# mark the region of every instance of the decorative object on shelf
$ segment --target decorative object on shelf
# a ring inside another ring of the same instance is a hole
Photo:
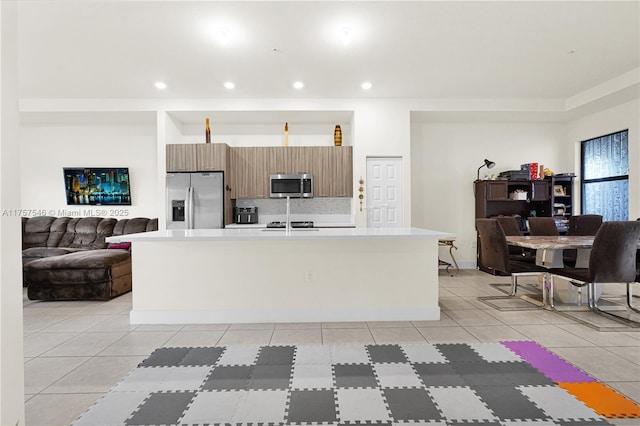
[[[484,163],[479,167],[478,168],[477,175],[477,179],[475,180],[479,181],[480,180],[479,176],[480,170],[481,168],[486,166],[489,169],[493,168],[495,166],[495,162],[491,161],[487,159],[484,159]]]
[[[518,189],[510,193],[510,199],[513,200],[527,200],[528,195],[527,191],[526,191]]]
[[[342,144],[342,134],[340,125],[336,125],[334,131],[334,145],[337,146],[341,146]]]
[[[288,133],[289,131],[288,126],[288,122],[286,122],[284,128],[284,146],[288,146]]]
[[[530,180],[537,180],[538,176],[538,163],[531,163],[529,164]]]
[[[554,195],[557,196],[564,196],[566,195],[566,191],[564,187],[561,185],[554,185]]]
[[[207,117],[205,120],[205,142],[207,143],[211,143],[211,134],[209,118]]]
[[[359,195],[358,197],[360,201],[360,210],[362,213],[363,205],[364,194],[363,196],[364,189],[363,185],[364,183],[364,181],[361,176],[359,180],[359,186],[360,184],[358,191],[359,191]]]

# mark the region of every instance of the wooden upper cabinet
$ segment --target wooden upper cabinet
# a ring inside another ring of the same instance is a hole
[[[506,181],[486,181],[481,184],[486,185],[486,200],[508,200],[508,185]]]
[[[340,147],[330,147],[333,151],[333,163],[335,167],[332,190],[330,196],[335,197],[353,197],[353,161],[352,146],[342,146]]]
[[[197,171],[196,156],[196,144],[171,144],[166,146],[166,168],[167,172],[180,172]]]
[[[531,201],[545,201],[550,200],[550,182],[541,180],[539,181],[531,181],[532,192],[531,197]]]
[[[353,177],[352,154],[352,147],[348,146],[336,147],[329,146],[325,147],[311,147],[308,156],[310,163],[310,170],[314,177],[314,197],[351,197],[353,193]]]
[[[290,147],[269,147],[267,155],[267,175],[278,174],[282,174],[286,173],[285,160],[285,149],[288,149]]]
[[[311,173],[314,177],[314,197],[349,197],[353,195],[352,147],[348,146],[336,147],[331,146],[317,147],[238,147],[230,148],[230,157],[229,166],[232,198],[269,198],[269,176],[273,174],[284,174]]]
[[[232,149],[231,159],[232,191],[232,198],[268,198],[269,194],[268,188],[269,182],[267,165],[269,154],[269,147],[237,147]]]
[[[227,154],[229,147],[225,143],[208,144],[196,144],[196,163],[197,171],[225,171],[227,168]]]

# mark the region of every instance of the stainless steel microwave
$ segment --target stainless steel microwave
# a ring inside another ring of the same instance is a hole
[[[295,198],[313,198],[313,174],[275,174],[270,176],[270,198],[284,198],[288,197]]]

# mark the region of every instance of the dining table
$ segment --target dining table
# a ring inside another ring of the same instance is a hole
[[[564,263],[563,254],[565,249],[575,249],[577,253],[575,268],[588,268],[589,257],[595,236],[570,236],[562,235],[560,236],[507,236],[506,239],[508,245],[536,250],[536,264],[548,269],[555,268],[564,268]],[[561,301],[565,302],[570,299],[561,293],[558,288],[554,289],[553,273],[547,272],[543,273],[542,296],[542,308],[555,310],[554,293]],[[577,304],[582,305],[582,294],[578,291],[577,298],[578,296]]]
[[[506,238],[509,245],[536,250],[536,264],[548,268],[564,268],[563,254],[563,250],[568,249],[577,249],[576,268],[587,268],[590,252],[595,236],[563,236],[507,236]]]

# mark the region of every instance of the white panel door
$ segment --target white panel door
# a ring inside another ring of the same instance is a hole
[[[367,214],[367,227],[403,227],[403,198],[402,175],[402,158],[396,157],[391,158],[367,158],[366,196]]]

